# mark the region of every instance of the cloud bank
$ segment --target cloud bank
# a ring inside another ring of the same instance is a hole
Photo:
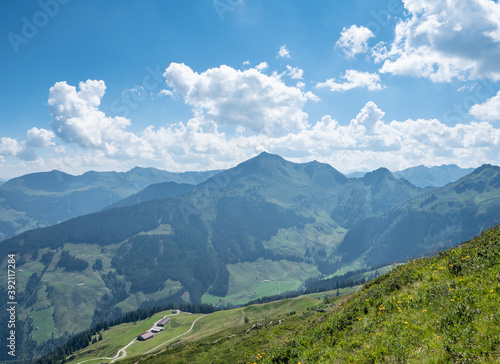
[[[163,73],[167,88],[162,93],[174,97],[172,102],[183,102],[192,107],[193,115],[189,120],[158,127],[150,126],[138,131],[130,131],[132,124],[130,119],[108,115],[100,108],[107,89],[103,80],[89,80],[79,83],[78,88],[65,82],[57,82],[49,90],[48,104],[52,120],[52,130],[33,128],[28,131],[24,142],[9,138],[0,138],[0,162],[5,164],[8,159],[20,159],[19,168],[35,162],[42,169],[63,169],[71,173],[80,173],[90,169],[105,169],[126,170],[140,164],[175,171],[228,168],[263,151],[279,154],[297,163],[314,159],[328,163],[344,172],[363,167],[373,169],[383,166],[396,170],[421,164],[434,165],[455,163],[467,167],[488,163],[497,163],[500,158],[500,130],[488,120],[498,120],[499,95],[471,108],[470,113],[480,121],[448,125],[438,119],[390,120],[375,102],[368,101],[351,120],[337,120],[331,115],[325,115],[318,120],[311,120],[304,110],[308,102],[320,100],[311,91],[307,91],[305,82],[295,86],[287,85],[285,81],[294,82],[303,77],[301,70],[290,66],[281,74],[273,73],[268,75],[264,66],[240,70],[224,65],[198,73],[185,64],[171,63]],[[340,82],[332,80],[315,84],[317,88],[326,87],[334,91],[345,91],[358,86],[376,91],[382,88],[378,75],[348,69]]]

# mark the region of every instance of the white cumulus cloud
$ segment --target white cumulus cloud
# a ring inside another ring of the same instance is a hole
[[[359,54],[368,52],[368,45],[367,43],[369,39],[375,37],[372,31],[365,27],[353,25],[349,28],[343,28],[341,35],[335,46],[342,49],[348,58],[352,58]]]
[[[286,68],[286,73],[290,78],[300,80],[298,79],[303,79],[303,75],[304,71],[301,69],[297,67],[292,67],[289,65],[287,65]]]
[[[483,103],[472,106],[469,112],[478,119],[483,120],[493,120],[497,121],[500,120],[500,90],[497,95],[487,100]]]
[[[379,72],[428,78],[435,82],[449,82],[454,79],[468,79],[489,78],[495,80],[500,80],[500,63],[496,60],[500,59],[500,3],[490,0],[404,0],[404,5],[409,14],[408,18],[402,20],[396,25],[394,41],[389,45],[380,44],[374,50],[374,60],[383,63]]]
[[[282,45],[279,50],[276,58],[291,58],[290,54],[287,48],[286,49],[286,45]]]
[[[4,157],[15,156],[22,150],[22,148],[19,142],[15,139],[8,137],[2,137],[0,140],[0,156]]]
[[[302,110],[309,97],[298,87],[287,86],[281,79],[279,75],[266,75],[256,68],[251,68],[243,71],[224,65],[199,73],[195,72],[189,67],[183,64],[171,63],[164,74],[167,83],[172,89],[174,93],[179,95],[184,99],[185,103],[193,107],[208,118],[214,120],[219,126],[241,126],[256,133],[277,134],[287,131],[304,129],[307,125],[307,114]]]
[[[54,147],[55,143],[51,141],[55,136],[53,132],[43,129],[39,129],[34,127],[28,131],[26,140],[20,142],[15,139],[7,137],[0,138],[0,161],[7,157],[15,157],[25,161],[33,161],[37,159],[36,148],[47,148]]]
[[[27,135],[27,139],[26,143],[29,147],[36,148],[43,148],[53,146],[56,144],[51,140],[55,138],[55,134],[51,131],[43,129],[39,129],[35,127],[31,128],[33,129],[28,130]]]
[[[346,81],[341,83],[335,81],[335,79],[329,79],[324,82],[317,83],[316,88],[330,88],[331,92],[341,91],[345,91],[350,90],[356,88],[366,88],[371,91],[381,90],[383,87],[381,83],[380,77],[377,73],[362,72],[355,70],[346,70],[345,74],[341,78]]]
[[[98,109],[106,88],[104,81],[87,80],[79,83],[79,91],[73,86],[69,85],[65,82],[59,82],[50,88],[48,103],[50,112],[53,118],[52,127],[56,134],[64,141],[68,143],[75,143],[84,148],[100,149],[109,154],[120,154],[133,155],[137,153],[148,153],[148,148],[135,134],[125,131],[131,123],[129,119],[121,117],[108,117]]]

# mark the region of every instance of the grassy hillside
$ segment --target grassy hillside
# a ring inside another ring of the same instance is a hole
[[[365,285],[364,289],[342,305],[332,304],[327,314],[308,323],[299,331],[292,334],[277,347],[273,348],[261,361],[265,363],[360,362],[378,363],[382,362],[459,363],[498,362],[500,358],[500,225],[456,248],[448,250],[435,257],[412,261]]]
[[[288,330],[302,321],[295,317],[300,317],[307,312],[312,315],[311,309],[316,308],[325,296],[333,292],[294,298],[265,304],[255,305],[217,312],[207,315],[183,313],[179,314],[172,314],[171,311],[161,312],[145,320],[132,323],[121,324],[102,332],[103,339],[75,353],[68,359],[67,363],[96,362],[106,363],[110,362],[120,349],[127,345],[138,335],[151,328],[154,323],[164,316],[170,317],[171,321],[165,326],[165,330],[151,339],[144,342],[135,342],[126,349],[128,358],[133,358],[132,362],[146,356],[155,357],[155,353],[175,344],[175,353],[180,350],[183,354],[179,356],[185,362],[195,363],[204,358],[210,362],[209,357],[214,354],[201,343],[217,340],[223,342],[236,336],[228,337],[240,332],[245,332],[256,323],[273,321],[275,325],[268,325],[268,329],[274,327]],[[167,350],[166,354],[175,358],[174,351]],[[241,355],[238,351],[232,350],[230,356]],[[195,319],[197,320],[191,331],[187,333]],[[169,357],[168,363],[175,359]],[[281,318],[283,325],[278,324]]]

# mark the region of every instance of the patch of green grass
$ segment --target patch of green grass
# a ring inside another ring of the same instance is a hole
[[[309,294],[306,296],[317,299],[322,300],[329,298],[333,298],[337,297],[337,291],[338,290],[330,290],[332,291],[328,291],[322,292]],[[342,296],[346,296],[359,291],[362,289],[363,285],[360,285],[356,286],[344,288],[340,288],[338,291],[339,291],[339,297]]]
[[[143,232],[137,235],[172,235],[173,233],[173,229],[171,225],[167,224],[160,224],[156,229],[148,231],[149,232]]]
[[[275,262],[263,259],[250,263],[240,263],[227,266],[230,273],[228,294],[222,298],[217,297],[206,294],[202,296],[202,303],[211,303],[217,305],[225,305],[226,303],[237,304],[242,304],[266,296],[270,296],[298,289],[306,279],[320,275],[320,273],[315,266],[305,263],[299,263],[282,260]]]
[[[56,320],[55,325],[59,332],[77,333],[90,326],[96,303],[106,291],[106,287],[100,276],[97,272],[92,272],[87,270],[81,273],[76,273],[68,274],[59,269],[54,272],[48,272],[43,276],[43,280],[47,287],[48,294],[50,301],[54,308]],[[79,313],[75,316],[75,309]]]
[[[367,280],[370,280],[379,276],[385,274],[389,272],[399,264],[393,264],[368,271],[349,277],[349,279],[358,280],[364,278]],[[358,262],[354,262],[348,265],[343,265],[338,271],[331,275],[327,276],[321,279],[327,279],[346,274],[348,272],[362,268],[362,264]]]
[[[304,256],[307,247],[311,250],[315,249],[318,250],[324,248],[330,253],[334,251],[335,247],[341,242],[347,230],[342,228],[323,211],[314,214],[315,223],[307,224],[301,229],[294,227],[286,229],[280,229],[277,235],[273,236],[269,241],[263,243],[267,249],[275,249],[280,251],[280,253],[300,256]]]
[[[181,283],[177,281],[167,280],[165,283],[165,287],[161,290],[151,294],[147,294],[147,295],[140,291],[134,294],[132,294],[123,301],[115,306],[119,308],[124,312],[132,311],[136,309],[144,302],[151,300],[160,299],[167,296],[174,294],[182,288]]]
[[[54,308],[51,306],[44,309],[35,310],[30,312],[30,316],[32,317],[33,321],[33,328],[32,337],[36,342],[40,344],[50,339],[51,335],[55,328],[54,322],[52,316],[54,312]]]

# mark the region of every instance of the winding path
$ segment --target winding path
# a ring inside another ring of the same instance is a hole
[[[201,316],[195,320],[193,322],[189,330],[184,333],[161,344],[150,350],[143,354],[148,354],[156,350],[162,346],[183,336],[191,332],[196,322],[207,315],[202,315],[204,316]]]
[[[88,359],[77,363],[80,364],[96,360],[111,360],[110,363],[114,363],[115,361],[120,359],[124,359],[127,355],[126,349],[131,345],[137,341],[137,338],[134,338],[131,342],[117,352],[117,354],[113,357],[104,357]],[[144,354],[150,353],[156,350],[162,346],[187,334],[191,332],[196,322],[207,315],[203,315],[193,321],[190,329],[174,338],[168,340],[159,345],[145,353]],[[174,314],[172,315],[167,315],[163,317],[178,315]],[[157,321],[153,326],[156,326]]]
[[[136,342],[137,339],[135,337],[130,343],[123,348],[119,350],[115,357],[110,361],[110,363],[114,363],[115,361],[126,357],[127,355],[126,349],[135,342]]]

